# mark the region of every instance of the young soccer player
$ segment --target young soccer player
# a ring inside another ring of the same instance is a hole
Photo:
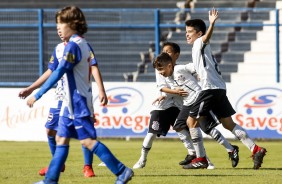
[[[67,42],[63,52],[63,58],[57,67],[36,94],[28,99],[27,103],[29,107],[32,107],[35,102],[41,98],[43,94],[47,92],[55,83],[63,77],[63,84],[66,94],[62,104],[59,120],[59,124],[56,136],[57,144],[55,152],[44,179],[36,184],[57,184],[60,176],[60,172],[66,160],[68,155],[70,138],[75,138],[80,140],[81,144],[91,151],[92,154],[96,154],[117,177],[116,182],[118,184],[126,183],[132,178],[134,174],[132,170],[119,161],[103,143],[97,140],[96,131],[94,127],[93,116],[94,111],[92,101],[92,90],[90,76],[91,76],[90,67],[92,62],[96,62],[92,53],[92,49],[85,39],[81,36],[87,32],[87,26],[84,14],[78,7],[73,6],[69,6],[62,9],[56,13],[56,21],[58,33],[62,40]]]
[[[201,89],[200,85],[198,84],[198,80],[192,75],[196,74],[192,63],[185,65],[174,65],[171,57],[166,53],[161,53],[156,59],[153,64],[154,68],[158,70],[159,74],[163,75],[165,77],[165,81],[171,88],[166,87],[162,87],[161,90],[163,92],[173,94],[178,94],[183,97],[183,105],[181,110],[173,127],[177,132],[187,128],[186,120],[188,119],[190,109]],[[219,124],[217,119],[212,112],[208,115],[209,124],[200,124],[202,130],[213,138],[219,143],[223,145],[226,149],[230,158],[232,163],[232,167],[236,167],[239,161],[239,156],[238,154],[239,150],[237,146],[232,146],[222,135],[218,130],[214,128]],[[183,94],[178,92],[184,90],[188,96]],[[184,165],[183,168],[188,168],[186,167],[190,165]],[[196,156],[194,153],[193,157],[195,160]]]
[[[46,129],[47,137],[49,146],[52,156],[54,155],[56,147],[56,143],[55,139],[57,131],[58,125],[59,115],[62,103],[62,101],[65,97],[66,91],[65,93],[64,88],[62,83],[62,79],[58,81],[55,92],[55,98],[54,100],[55,104],[52,104],[49,113],[48,119],[45,125]],[[44,74],[39,78],[31,85],[19,92],[19,97],[24,99],[32,93],[36,89],[40,87],[48,78],[51,74],[56,68],[61,60],[62,60],[63,54],[64,49],[67,42],[62,42],[56,46],[48,64],[48,68]],[[98,86],[99,92],[99,98],[102,106],[107,104],[107,98],[101,76],[100,71],[96,62],[91,68],[92,74]],[[84,165],[83,172],[85,177],[94,177],[95,175],[92,165],[93,159],[93,154],[86,148],[82,145],[82,149],[84,157]],[[44,177],[49,167],[45,167],[39,171],[39,175]],[[61,171],[64,172],[65,168],[64,166]],[[93,52],[94,59],[96,60]]]
[[[219,14],[217,10],[213,9],[209,13],[209,26],[206,31],[206,26],[204,21],[200,19],[194,19],[185,21],[186,27],[186,37],[187,43],[193,45],[192,52],[192,58],[194,67],[200,79],[200,83],[202,90],[190,110],[190,114],[187,120],[187,123],[189,127],[191,136],[196,150],[197,158],[190,163],[188,167],[189,169],[206,168],[207,166],[206,155],[200,130],[198,126],[198,122],[205,124],[207,120],[206,118],[210,111],[212,110],[214,114],[218,117],[224,128],[230,130],[247,148],[251,150],[254,163],[253,169],[258,169],[260,168],[267,149],[257,146],[242,127],[234,123],[231,116],[236,113],[232,107],[226,95],[226,85],[218,68],[217,62],[212,55],[209,41],[212,35],[214,26]]]
[[[166,96],[163,100],[162,96],[154,101],[149,124],[149,129],[145,137],[142,146],[140,159],[137,162],[133,167],[133,169],[139,169],[145,167],[147,161],[147,157],[149,152],[156,137],[162,136],[166,136],[171,126],[173,126],[182,106],[182,96],[177,94],[178,95],[173,95],[169,94],[162,94]],[[188,129],[182,129],[177,131],[178,136],[183,143],[188,152],[188,154],[184,160],[179,163],[181,165],[185,165],[191,162],[194,158],[195,150],[191,141]],[[171,42],[164,42],[162,51],[169,54],[172,60],[174,66],[180,54],[180,48],[178,44]],[[157,89],[161,89],[163,86],[167,87],[165,80],[165,78],[156,72]],[[214,165],[209,161],[209,169],[214,169]],[[187,92],[181,90],[178,92],[183,94],[181,95],[187,95]]]

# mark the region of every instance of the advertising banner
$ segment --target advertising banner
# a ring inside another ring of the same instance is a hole
[[[157,98],[158,94],[155,83],[145,83],[139,82],[129,83],[105,82],[106,91],[109,101],[108,105],[104,107],[100,105],[97,90],[97,86],[93,82],[93,101],[96,121],[95,126],[99,137],[122,137],[131,138],[138,137],[143,138],[147,133],[152,105],[153,100]],[[242,126],[252,138],[271,139],[282,139],[282,88],[277,84],[267,85],[237,84],[229,84],[227,86],[227,95],[233,107],[237,113],[232,117],[234,122]],[[0,91],[0,140],[19,141],[46,141],[45,123],[48,117],[49,108],[54,102],[54,90],[52,89],[36,102],[33,108],[26,107],[26,99],[19,99],[18,94],[21,88],[2,88]],[[234,138],[233,134],[220,125],[216,128],[227,138]],[[166,137],[177,137],[177,135],[172,129]],[[204,134],[204,137],[210,137]]]

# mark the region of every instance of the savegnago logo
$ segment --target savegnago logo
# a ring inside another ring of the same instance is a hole
[[[244,94],[240,97],[236,103],[235,108],[237,112],[235,116],[236,123],[237,123],[243,127],[247,130],[259,131],[260,130],[267,130],[266,133],[270,135],[269,129],[273,133],[275,130],[281,137],[282,133],[282,89],[270,87],[266,87],[264,88],[258,88],[250,91]]]
[[[128,87],[117,87],[109,89],[106,92],[108,99],[108,104],[104,107],[101,109],[104,114],[115,112],[115,113],[124,114],[133,114],[137,112],[141,107],[143,104],[144,98],[142,93],[138,90],[134,88]],[[97,96],[94,100],[94,107],[100,106],[99,102],[100,103],[98,98]]]
[[[149,122],[149,118],[148,113],[140,113],[140,109],[144,107],[144,97],[142,93],[138,90],[134,88],[128,87],[117,87],[106,90],[106,92],[108,99],[108,104],[104,107],[100,106],[98,95],[94,100],[94,104],[95,116],[96,121],[95,126],[96,128],[109,129],[117,129],[121,132],[124,130],[129,130],[136,133],[144,132],[148,126]]]

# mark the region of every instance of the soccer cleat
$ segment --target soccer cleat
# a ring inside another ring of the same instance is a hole
[[[183,169],[203,169],[207,168],[209,164],[208,163],[206,158],[204,157],[198,157],[200,158],[195,158],[194,161],[193,159],[191,163],[183,166]]]
[[[46,172],[47,174],[48,168],[49,167],[46,167],[42,168],[39,172],[40,177],[41,176],[45,176]]]
[[[41,176],[45,176],[46,172],[47,174],[48,168],[49,167],[46,167],[42,168],[39,172],[40,177]],[[64,172],[65,170],[65,164],[61,170],[61,172]]]
[[[98,163],[98,166],[105,166],[107,165],[103,162],[102,161],[99,165]]]
[[[139,160],[133,167],[133,169],[141,169],[141,168],[145,167],[146,164],[146,160]]]
[[[134,175],[134,171],[133,173],[132,169],[126,167],[122,173],[118,176],[116,181],[115,184],[125,184],[130,180],[131,180]]]
[[[45,184],[45,182],[43,180],[35,183],[33,184]]]
[[[84,176],[87,177],[94,177],[95,175],[95,174],[92,167],[88,165],[85,165],[83,169]]]
[[[229,156],[229,160],[230,159],[232,163],[232,167],[234,168],[238,165],[239,159],[239,147],[235,145],[233,145],[231,146],[235,149],[231,152],[228,152]]]
[[[214,164],[210,162],[209,164],[208,162],[208,166],[207,169],[211,170],[215,169],[215,168]]]
[[[196,158],[196,156],[194,155],[187,155],[183,161],[179,162],[179,165],[187,165],[187,164],[191,163],[192,160]]]
[[[44,180],[34,183],[35,184],[58,184],[58,181],[56,181],[45,178]]]
[[[254,163],[253,169],[257,170],[258,169],[260,168],[262,163],[263,163],[263,159],[266,153],[267,152],[265,148],[260,148],[256,153],[252,155]]]

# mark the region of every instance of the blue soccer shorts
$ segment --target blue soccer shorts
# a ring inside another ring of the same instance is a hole
[[[65,117],[60,116],[59,119],[59,124],[57,132],[57,135],[61,137],[72,138],[79,139],[77,140],[82,140],[88,138],[96,139],[97,138],[96,131],[94,125],[93,117],[87,116],[89,117],[84,117],[80,118],[72,119]]]

